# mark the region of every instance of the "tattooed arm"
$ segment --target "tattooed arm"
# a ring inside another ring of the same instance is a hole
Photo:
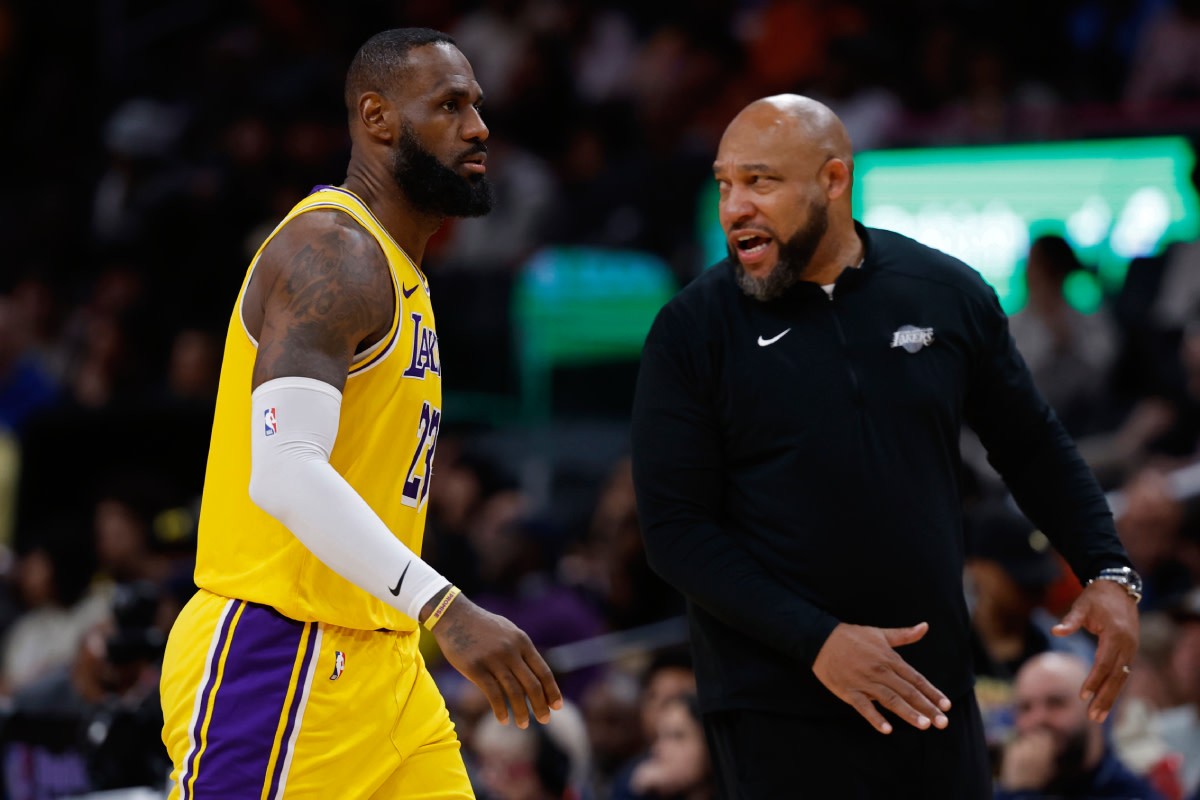
[[[346,215],[335,211],[311,211],[291,220],[264,250],[246,293],[242,315],[249,331],[260,343],[251,388],[278,377],[309,377],[342,390],[353,355],[385,335],[393,318],[394,291],[386,259],[376,240]]]
[[[243,319],[259,345],[253,376],[254,421],[261,419],[261,408],[280,409],[278,430],[271,437],[253,436],[250,494],[257,504],[284,524],[318,559],[341,577],[423,623],[450,584],[402,543],[328,461],[337,432],[342,391],[353,355],[384,337],[393,319],[395,295],[386,259],[373,237],[341,213],[312,211],[293,219],[266,248],[244,297]],[[498,720],[507,723],[510,706],[515,723],[526,728],[531,714],[546,723],[551,708],[561,708],[561,694],[550,670],[525,633],[510,622],[458,596],[433,631],[446,659],[485,693]]]

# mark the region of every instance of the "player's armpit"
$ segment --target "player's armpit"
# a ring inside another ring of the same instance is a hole
[[[272,240],[263,253],[247,291],[245,316],[250,332],[259,342],[251,389],[279,377],[308,377],[342,389],[354,352],[375,342],[390,329],[395,307],[394,287],[385,256],[374,237],[341,212],[312,211],[295,218]]]

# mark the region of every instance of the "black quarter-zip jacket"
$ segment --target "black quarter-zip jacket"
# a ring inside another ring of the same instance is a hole
[[[728,259],[697,278],[661,310],[645,342],[633,412],[634,477],[647,555],[653,568],[686,596],[702,707],[707,711],[748,707],[816,717],[856,714],[818,682],[810,667],[828,635],[839,622],[886,627],[931,624],[925,639],[898,652],[953,700],[971,689],[973,679],[962,575],[964,552],[961,516],[959,435],[963,421],[976,431],[1021,508],[1044,531],[1082,580],[1104,568],[1129,565],[1102,493],[1068,435],[1037,390],[1010,337],[997,297],[979,274],[956,259],[895,233],[857,226],[867,251],[861,268],[843,270],[831,298],[816,284],[799,283],[774,302],[758,302],[740,292]]]

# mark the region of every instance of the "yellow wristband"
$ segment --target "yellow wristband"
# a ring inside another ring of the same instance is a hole
[[[427,630],[432,631],[438,622],[461,592],[457,587],[451,586],[439,603],[426,619],[424,625]]]

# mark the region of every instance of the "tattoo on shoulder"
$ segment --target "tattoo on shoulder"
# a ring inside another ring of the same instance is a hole
[[[282,313],[266,322],[255,372],[255,384],[280,376],[297,375],[319,378],[340,386],[344,380],[346,367],[359,343],[389,324],[392,312],[392,286],[384,255],[367,234],[353,231],[339,225],[323,232],[306,242],[283,264],[275,288],[275,305]]]

